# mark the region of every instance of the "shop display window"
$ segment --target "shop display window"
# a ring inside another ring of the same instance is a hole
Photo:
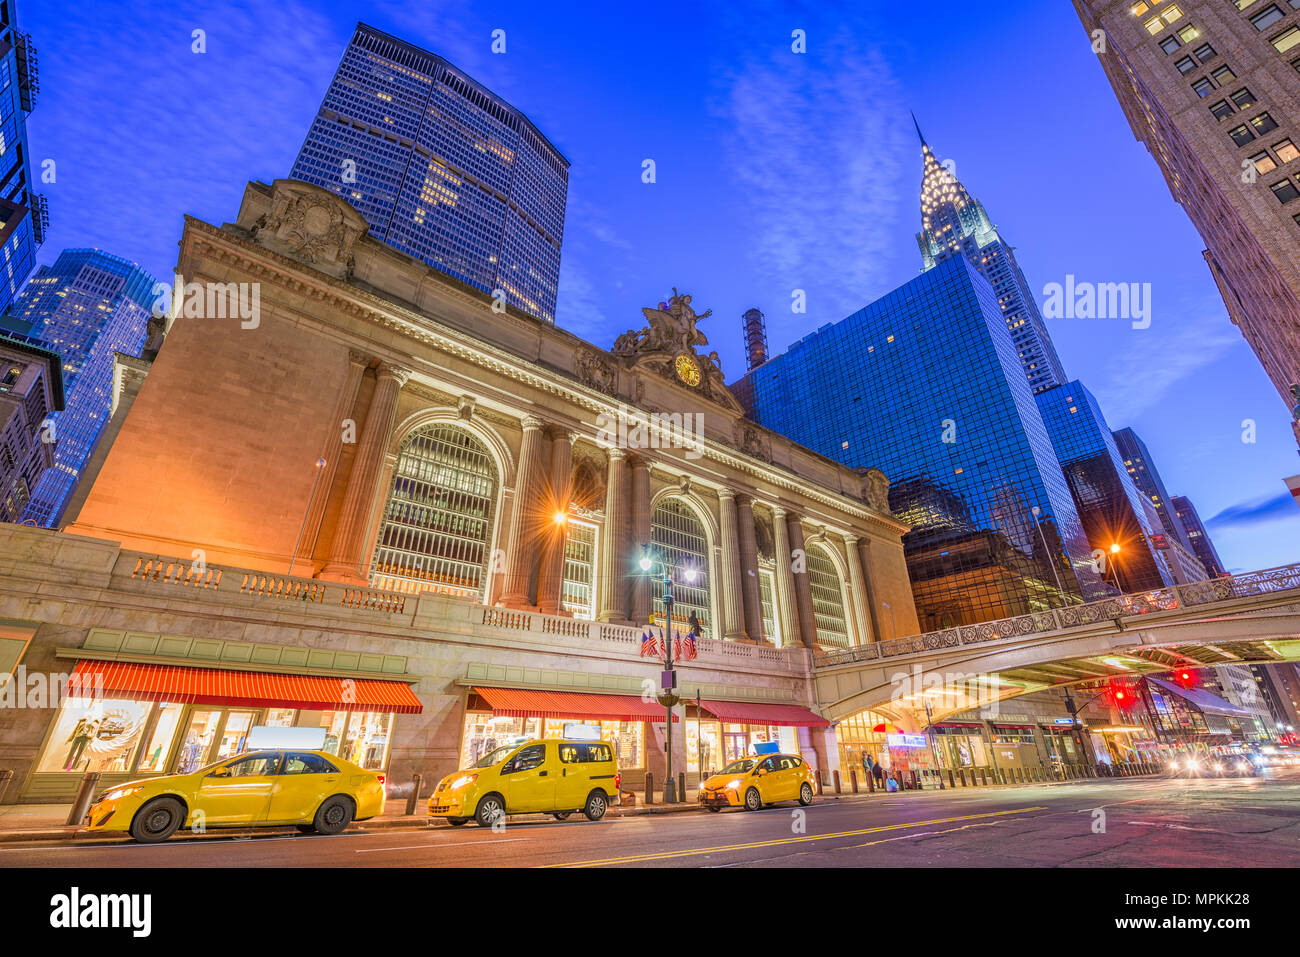
[[[164,703],[159,705],[152,733],[143,753],[137,770],[141,772],[159,772],[163,770],[168,759],[184,710],[184,704]]]
[[[63,701],[38,767],[39,771],[104,772],[122,772],[129,771],[152,706],[151,702],[111,699],[69,698]]]
[[[471,712],[466,714],[462,745],[461,767],[467,767],[474,764],[483,756],[496,748],[523,742],[541,737],[542,723],[539,718],[519,718],[493,715],[489,713]]]

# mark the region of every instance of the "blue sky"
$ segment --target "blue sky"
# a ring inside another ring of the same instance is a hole
[[[1300,515],[1280,479],[1300,471],[1286,409],[1227,316],[1200,255],[1202,243],[1129,130],[1067,0],[932,0],[921,18],[912,4],[745,4],[744,12],[695,3],[561,6],[535,3],[163,2],[20,0],[19,17],[40,52],[41,94],[29,125],[34,166],[53,158],[56,181],[39,187],[50,198],[51,234],[38,259],[50,263],[65,246],[97,246],[134,260],[160,277],[170,276],[185,213],[219,224],[234,217],[245,182],[286,176],[357,19],[442,54],[528,114],[572,163],[557,322],[606,347],[675,285],[715,313],[703,325],[730,379],[744,371],[739,315],[752,304],[764,310],[773,351],[869,302],[916,275],[920,159],[908,110],[915,110],[930,144],[986,207],[1017,255],[1035,293],[1070,274],[1087,281],[1152,283],[1153,322],[1142,331],[1121,320],[1054,319],[1048,326],[1068,373],[1090,385],[1113,427],[1134,426],[1150,449],[1172,494],[1187,494],[1206,520],[1226,565],[1238,571],[1300,561]],[[807,291],[807,314],[790,312],[795,288]],[[506,53],[490,52],[492,30],[506,31]],[[794,29],[807,33],[807,53],[790,52]],[[641,182],[642,160],[656,162],[657,183]],[[205,30],[206,53],[190,49],[196,29]],[[1255,442],[1243,442],[1245,420],[1254,420]]]

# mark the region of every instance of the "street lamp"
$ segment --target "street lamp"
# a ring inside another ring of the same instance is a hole
[[[676,692],[676,678],[673,666],[672,625],[672,612],[674,601],[672,589],[673,582],[669,567],[656,548],[652,557],[651,546],[643,544],[639,566],[643,573],[649,573],[656,561],[660,567],[660,576],[664,589],[662,600],[665,607],[665,623],[663,627],[665,652],[663,686],[657,700],[666,708],[666,760],[663,799],[665,804],[677,803],[672,768],[672,708],[681,701]],[[694,568],[687,567],[683,574],[688,583],[695,581],[698,573]],[[651,626],[653,618],[653,608],[651,614]]]
[[[1117,543],[1113,543],[1110,547],[1110,553],[1111,557],[1110,561],[1116,588],[1122,596],[1123,594],[1123,589],[1120,583],[1118,572],[1118,557],[1121,551],[1121,546]]]

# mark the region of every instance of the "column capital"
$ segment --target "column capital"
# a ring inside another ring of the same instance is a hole
[[[404,386],[413,374],[412,370],[387,362],[381,362],[377,370],[377,377],[381,379],[384,378],[390,378],[396,381],[399,389]]]
[[[854,547],[860,541],[860,537],[853,533],[849,532],[847,533],[842,533],[841,536],[844,542],[850,547]]]
[[[725,501],[734,500],[735,498],[735,494],[731,488],[723,487],[717,490],[718,499]]]
[[[623,461],[628,457],[626,450],[616,447],[611,447],[606,450],[609,461],[612,463],[616,461]]]
[[[541,430],[547,425],[540,417],[529,415],[525,415],[521,421],[522,428],[526,432]]]
[[[735,500],[738,507],[747,507],[752,508],[754,501],[753,496],[746,493],[734,493]]]
[[[355,349],[348,349],[348,360],[350,364],[357,365],[363,367],[367,366],[371,360],[370,356],[363,352]]]

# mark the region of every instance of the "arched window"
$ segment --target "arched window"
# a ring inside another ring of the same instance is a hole
[[[814,546],[806,550],[807,572],[816,622],[817,639],[819,644],[827,646],[848,647],[850,643],[840,578],[832,561],[822,548]]]
[[[486,447],[470,433],[452,426],[436,424],[417,429],[403,441],[382,518],[371,579],[374,586],[409,592],[432,591],[483,600],[484,596],[498,482],[497,468]]]
[[[701,625],[701,637],[711,637],[709,566],[705,531],[694,511],[682,501],[666,498],[656,506],[652,518],[652,541],[665,562],[673,572],[674,621],[683,633],[692,613],[696,615]],[[661,589],[657,588],[652,591],[655,614],[662,616]],[[688,582],[684,573],[688,569],[696,570],[695,582]]]

